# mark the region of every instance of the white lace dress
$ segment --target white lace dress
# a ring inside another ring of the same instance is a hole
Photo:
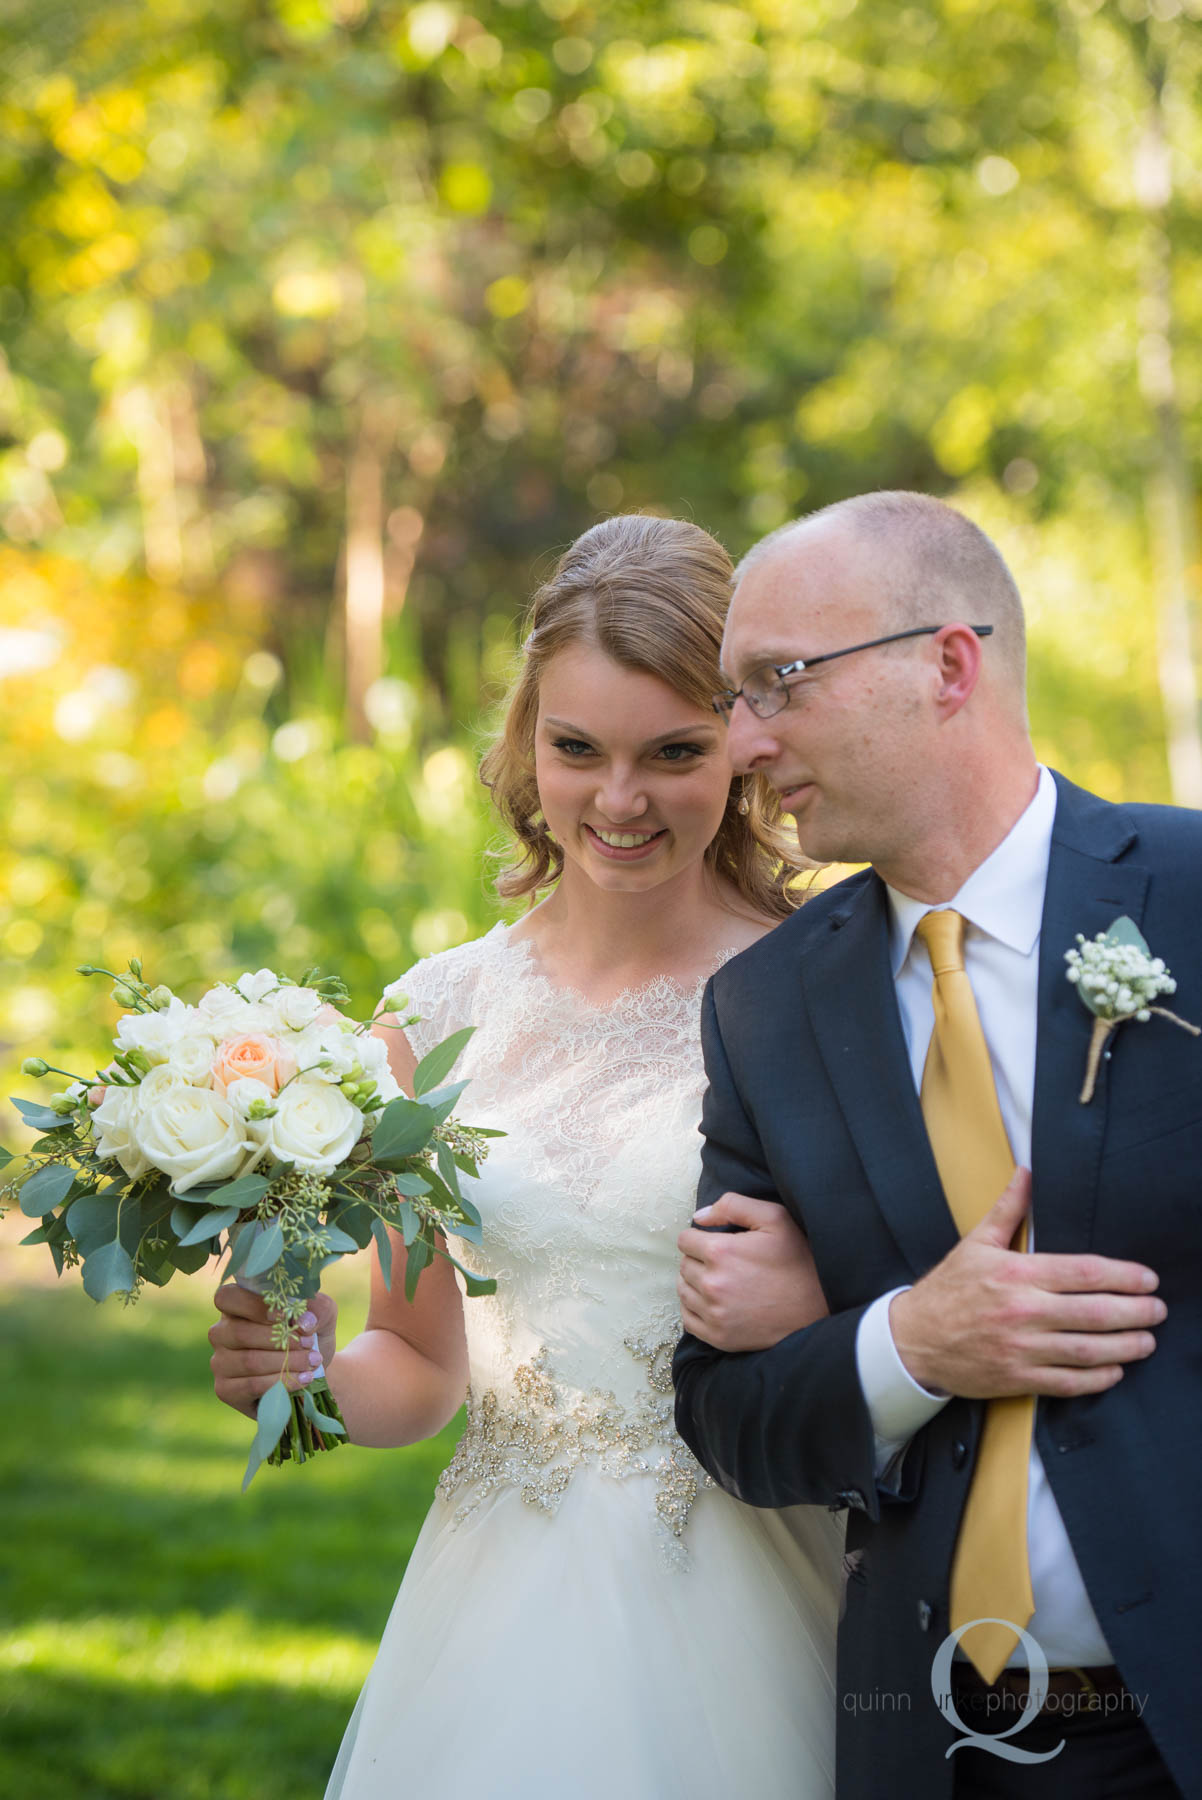
[[[463,1302],[471,1369],[466,1428],[423,1527],[327,1789],[327,1800],[468,1800],[824,1800],[833,1793],[834,1648],[841,1525],[821,1509],[766,1513],[743,1507],[712,1485],[673,1431],[670,1362],[679,1327],[675,1237],[691,1213],[699,1167],[698,1119],[704,1082],[697,1026],[701,993],[663,979],[601,1007],[545,978],[529,941],[513,942],[500,924],[482,939],[426,960],[401,979],[423,1021],[408,1032],[417,1055],[467,1022],[479,1027],[454,1074],[472,1077],[462,1108],[469,1122],[503,1129],[470,1193],[483,1216],[483,1249],[457,1242],[463,1262],[498,1279],[496,1296]]]

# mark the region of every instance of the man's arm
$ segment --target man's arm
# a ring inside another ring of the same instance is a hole
[[[724,1354],[687,1333],[677,1348],[674,1366],[677,1430],[717,1482],[735,1496],[756,1506],[777,1507],[798,1503],[862,1506],[876,1516],[874,1432],[857,1374],[856,1337],[863,1307],[821,1319],[764,1351]],[[762,1199],[779,1199],[763,1158],[762,1146],[742,1104],[729,1067],[709,987],[702,1009],[702,1040],[709,1085],[703,1108],[703,1169],[699,1192],[701,1204],[710,1204],[730,1190]]]

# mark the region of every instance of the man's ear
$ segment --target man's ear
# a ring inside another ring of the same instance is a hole
[[[941,721],[949,719],[959,712],[971,697],[979,680],[983,656],[981,640],[969,625],[955,623],[942,628],[934,637],[932,643],[939,679],[936,702]]]

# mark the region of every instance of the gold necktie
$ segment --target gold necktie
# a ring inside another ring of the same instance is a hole
[[[921,1107],[950,1212],[962,1236],[973,1229],[993,1205],[1013,1175],[1015,1165],[999,1107],[990,1058],[963,958],[963,918],[952,910],[927,913],[916,929],[928,950],[933,972],[934,1029],[922,1079]],[[1014,1630],[998,1624],[977,1626],[960,1642],[985,1680],[995,1681],[1034,1610],[1027,1545],[1027,1490],[1035,1404],[1033,1395],[991,1399],[987,1404],[973,1477],[957,1537],[951,1575],[950,1620],[953,1629],[978,1618],[1013,1621]],[[1016,1244],[1025,1248],[1025,1223]]]

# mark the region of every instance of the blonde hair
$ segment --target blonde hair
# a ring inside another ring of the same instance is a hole
[[[719,665],[723,628],[731,592],[731,562],[722,546],[704,530],[687,522],[629,513],[596,524],[572,544],[534,596],[527,619],[521,667],[506,700],[501,728],[481,760],[480,777],[521,852],[498,876],[496,889],[504,899],[530,895],[557,880],[563,869],[563,852],[547,832],[540,811],[534,752],[540,677],[552,657],[571,643],[596,646],[624,668],[658,677],[690,704],[705,708],[723,683]],[[760,777],[733,778],[723,818],[704,860],[714,874],[729,881],[756,913],[783,919],[799,902],[787,885],[804,863],[786,832],[775,791]],[[738,811],[745,795],[749,810]]]

